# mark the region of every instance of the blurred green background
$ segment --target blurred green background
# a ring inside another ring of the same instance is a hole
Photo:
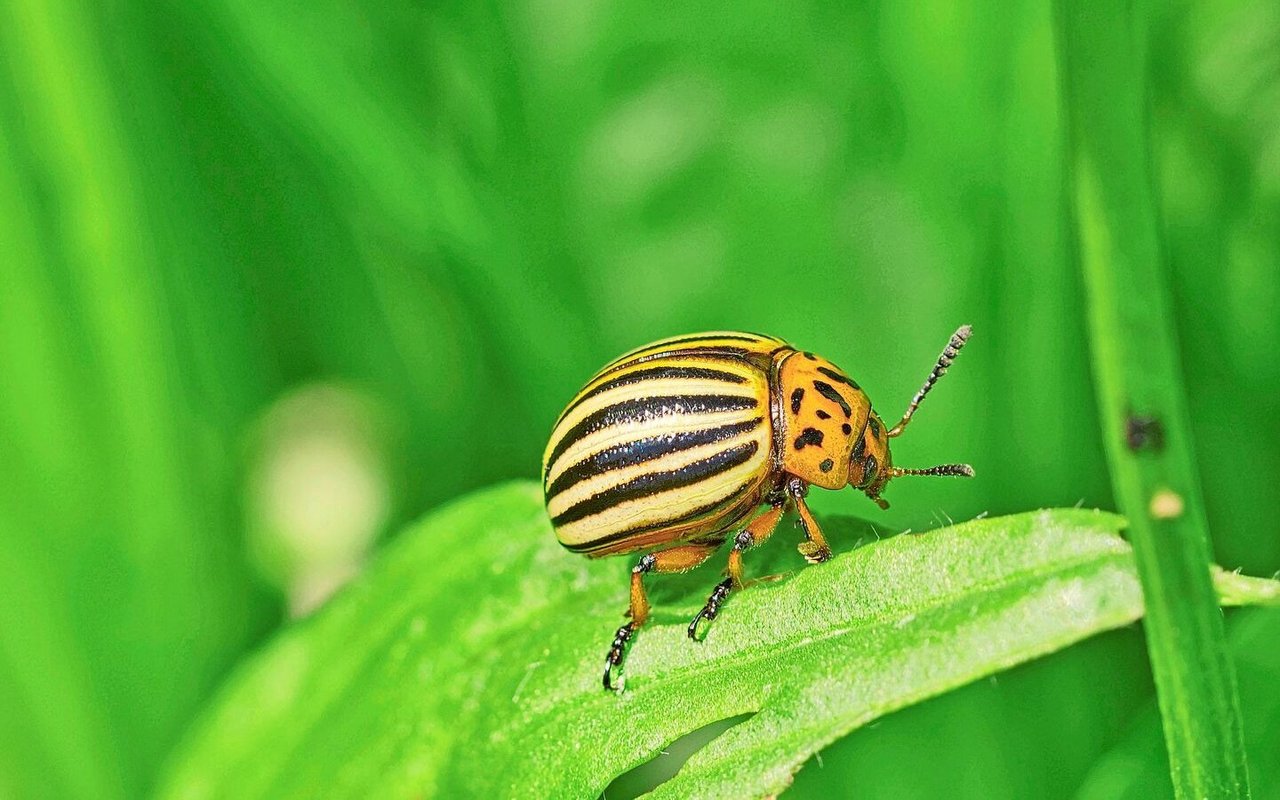
[[[186,4],[9,0],[0,9],[0,797],[130,798],[144,795],[187,725],[234,663],[288,619],[316,605],[402,524],[449,498],[504,477],[533,477],[553,417],[595,368],[621,351],[662,336],[722,327],[774,333],[837,361],[863,385],[887,420],[900,412],[955,326],[973,322],[975,340],[894,452],[902,465],[969,460],[978,480],[895,482],[884,514],[853,493],[814,495],[817,512],[867,515],[891,531],[1048,505],[1113,507],[1095,417],[1079,286],[1066,241],[1061,130],[1051,7],[1035,2],[716,4],[523,0],[509,4],[200,1]],[[1178,322],[1217,561],[1262,576],[1280,570],[1273,504],[1280,460],[1280,7],[1269,0],[1220,0],[1150,8],[1151,139]],[[794,796],[828,796],[835,786],[859,796],[1062,797],[1139,776],[1140,795],[1168,793],[1140,630],[1122,631],[894,716],[835,745],[799,775]],[[1272,696],[1280,674],[1276,616],[1232,614],[1229,631],[1253,630],[1239,651],[1256,797],[1280,797],[1280,725]]]

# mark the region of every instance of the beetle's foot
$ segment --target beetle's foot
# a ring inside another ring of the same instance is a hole
[[[809,539],[800,543],[797,548],[808,563],[813,564],[821,563],[828,560],[833,556],[830,548],[824,545],[819,545]]]
[[[624,688],[623,663],[629,643],[633,635],[635,628],[634,623],[628,622],[617,630],[607,657],[603,677],[603,687],[609,691],[620,691]]]
[[[734,587],[734,579],[730,577],[725,579],[716,586],[705,605],[689,624],[687,633],[689,638],[696,641],[701,641],[703,637],[700,628],[703,621],[709,622],[715,619],[722,604]]]

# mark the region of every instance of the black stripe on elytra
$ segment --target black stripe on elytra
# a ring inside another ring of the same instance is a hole
[[[739,363],[752,353],[748,348],[723,345],[708,345],[706,346],[691,346],[684,349],[671,350],[666,347],[648,352],[635,353],[606,366],[601,372],[604,373],[635,364],[643,363],[661,358],[685,357],[695,357],[702,359],[734,360]]]
[[[586,416],[562,435],[547,460],[547,472],[543,475],[549,475],[550,469],[569,447],[594,432],[617,425],[640,423],[658,418],[680,414],[696,415],[749,409],[758,407],[757,398],[731,395],[665,395],[626,400],[597,410]]]
[[[851,386],[852,388],[860,390],[860,386],[847,376],[841,373],[823,366],[818,366],[818,371],[824,375],[839,383],[842,383]]]
[[[598,514],[623,503],[643,497],[696,484],[743,464],[752,458],[760,448],[758,442],[752,441],[725,450],[676,469],[645,474],[594,495],[575,504],[553,518],[552,523],[558,527]]]
[[[747,378],[741,375],[721,370],[699,367],[665,365],[640,369],[606,381],[579,395],[561,415],[562,419],[586,400],[613,389],[650,380],[681,379],[696,379],[713,380],[733,384],[743,384],[747,382]]]
[[[743,497],[756,481],[755,477],[751,478],[720,499],[706,504],[677,517],[659,520],[612,533],[585,543],[564,546],[574,552],[584,552],[600,550],[616,542],[665,528],[693,522],[724,509]]]
[[[798,414],[800,409],[805,391],[803,388],[796,388],[792,393],[790,399],[790,405],[792,414]]]
[[[661,350],[640,354],[633,354],[603,367],[591,380],[596,380],[639,365],[666,359],[678,359],[682,361],[695,360],[701,362],[722,362],[736,366],[751,365],[751,357],[762,355],[743,348],[731,347],[721,346],[698,347],[682,350]],[[562,412],[561,419],[565,416]]]
[[[727,340],[752,342],[767,341],[773,341],[773,338],[750,334],[739,334],[725,333],[723,334],[710,334],[689,336],[658,343],[657,346],[665,347],[678,344],[706,341]]]
[[[845,398],[829,384],[825,382],[815,380],[813,383],[815,389],[827,399],[838,404],[846,417],[847,418],[851,417],[852,410]]]
[[[569,467],[556,478],[545,491],[548,500],[581,481],[609,471],[632,466],[663,457],[668,454],[722,441],[755,429],[764,421],[761,416],[749,420],[720,426],[684,432],[654,436],[618,444],[596,453]]]
[[[774,340],[753,335],[729,334],[721,335],[700,335],[688,336],[657,343],[631,351],[612,362],[611,365],[621,363],[645,353],[665,351],[667,348],[690,344],[723,340],[758,343]],[[746,350],[741,350],[744,355]]]
[[[796,450],[801,450],[805,447],[811,445],[821,447],[824,437],[824,433],[812,427],[803,429],[800,435],[795,439],[794,446]]]

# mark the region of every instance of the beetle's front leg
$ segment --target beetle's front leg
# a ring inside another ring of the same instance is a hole
[[[718,614],[720,607],[733,589],[743,587],[742,553],[747,549],[762,543],[775,531],[784,512],[786,500],[781,499],[772,504],[771,508],[757,516],[747,527],[735,536],[734,544],[729,556],[726,578],[715,587],[703,609],[695,616],[688,626],[688,637],[695,640],[699,640],[699,626],[704,621],[714,620]]]
[[[623,685],[616,680],[621,677],[624,659],[634,632],[646,622],[649,616],[650,606],[643,584],[643,575],[649,572],[666,573],[687,571],[701,564],[719,548],[724,539],[704,544],[678,546],[643,556],[632,570],[630,588],[630,604],[628,613],[631,619],[616,631],[611,647],[607,655],[602,684],[606,690],[621,689]]]
[[[822,563],[831,558],[831,550],[818,524],[809,510],[805,499],[808,487],[804,482],[793,477],[788,483],[787,490],[796,507],[801,527],[807,539],[797,547],[808,563]]]

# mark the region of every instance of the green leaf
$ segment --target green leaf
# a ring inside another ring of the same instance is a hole
[[[363,576],[315,616],[288,631],[237,675],[172,764],[161,796],[171,798],[335,797],[596,796],[613,778],[692,730],[735,715],[759,712],[713,741],[654,795],[660,797],[747,797],[776,793],[817,749],[876,717],[1140,617],[1141,600],[1130,548],[1118,534],[1122,518],[1091,510],[1050,510],[963,523],[920,535],[902,535],[858,548],[781,581],[759,583],[732,597],[702,644],[685,638],[685,626],[718,576],[705,568],[678,598],[664,597],[656,575],[654,621],[640,632],[629,658],[627,691],[614,696],[599,686],[604,653],[625,604],[627,559],[594,562],[565,552],[554,540],[536,486],[521,482],[480,492],[438,511],[399,538]],[[1249,584],[1236,584],[1238,599],[1248,599]],[[756,576],[763,559],[749,561]]]

